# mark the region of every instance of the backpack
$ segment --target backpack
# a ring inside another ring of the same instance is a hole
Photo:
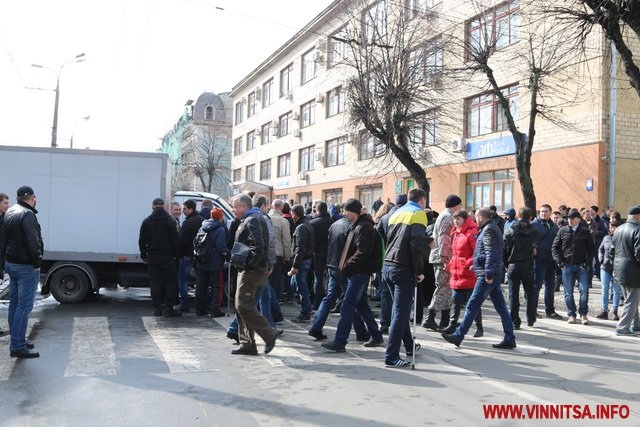
[[[386,249],[384,239],[382,235],[376,231],[376,241],[373,254],[372,261],[372,273],[377,273],[381,272],[383,267]]]
[[[201,229],[200,229],[194,239],[193,245],[194,247],[194,256],[197,262],[201,264],[208,263],[213,257],[213,251],[211,246],[207,238],[209,234]]]

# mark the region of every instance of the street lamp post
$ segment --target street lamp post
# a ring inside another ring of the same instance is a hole
[[[57,145],[57,132],[58,114],[59,96],[60,92],[59,88],[60,76],[63,68],[67,65],[74,63],[83,62],[84,60],[85,53],[81,53],[70,59],[61,65],[57,71],[49,67],[44,66],[36,64],[30,64],[33,66],[31,67],[47,69],[53,72],[56,76],[55,100],[54,107],[52,130],[51,139],[51,147],[56,149]]]

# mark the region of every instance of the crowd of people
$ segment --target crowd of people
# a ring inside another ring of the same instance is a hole
[[[587,324],[589,289],[594,276],[602,282],[602,309],[596,317],[608,320],[610,303],[618,336],[640,334],[638,311],[640,294],[640,205],[629,209],[627,220],[609,206],[601,216],[596,206],[579,210],[562,205],[556,211],[544,203],[537,214],[527,207],[506,210],[502,218],[494,206],[473,211],[463,210],[460,196],[449,195],[440,214],[427,207],[427,193],[417,188],[384,203],[379,197],[369,209],[353,197],[341,205],[316,200],[309,207],[277,199],[270,202],[262,195],[247,192],[231,199],[234,220],[226,220],[223,211],[205,199],[199,211],[194,199],[165,208],[164,199],[154,199],[151,213],[141,224],[139,238],[140,257],[147,265],[151,283],[151,296],[154,316],[177,317],[194,310],[197,316],[224,317],[224,298],[233,299],[236,317],[226,333],[239,346],[231,352],[236,355],[258,355],[255,333],[265,342],[264,353],[270,352],[283,332],[277,325],[284,320],[281,307],[296,298],[301,308],[292,322],[310,325],[307,333],[331,352],[345,352],[352,329],[365,347],[385,346],[384,366],[407,367],[413,364],[400,355],[402,346],[407,357],[414,357],[420,346],[411,330],[411,319],[429,331],[440,332],[444,340],[459,346],[475,322],[474,338],[484,336],[481,305],[489,297],[501,319],[504,337],[492,347],[509,350],[516,347],[515,331],[521,328],[523,319],[531,328],[542,315],[537,312],[540,293],[544,284],[544,317],[563,320],[555,310],[554,293],[563,288],[569,324]],[[9,209],[9,196],[0,192],[0,260],[10,277],[10,317],[11,357],[39,357],[25,337],[26,325],[35,297],[43,251],[33,189],[22,186],[17,193],[17,203]],[[341,313],[333,340],[322,332],[330,312]],[[369,284],[375,285],[381,309],[379,323],[369,305]],[[195,276],[195,307],[190,306],[189,281]],[[522,318],[520,312],[520,287],[527,303]],[[577,281],[580,301],[576,307],[573,291]],[[502,284],[507,283],[508,301],[503,297]]]

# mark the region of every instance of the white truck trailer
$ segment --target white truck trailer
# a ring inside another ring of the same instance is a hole
[[[138,239],[141,221],[150,214],[153,198],[162,197],[167,205],[171,201],[170,186],[171,171],[168,156],[162,153],[149,153],[0,146],[0,191],[9,195],[13,205],[17,188],[26,184],[33,188],[37,198],[38,219],[41,224],[45,250],[41,271],[43,285],[48,285],[55,299],[64,303],[81,302],[91,292],[96,292],[102,287],[132,287],[149,285],[146,269],[139,256]],[[214,205],[223,207],[226,215],[230,216],[229,205],[215,196]]]

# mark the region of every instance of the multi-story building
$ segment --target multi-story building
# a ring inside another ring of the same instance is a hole
[[[207,191],[227,198],[230,194],[229,179],[231,167],[231,139],[232,119],[231,100],[228,93],[217,94],[209,92],[203,92],[195,102],[191,100],[187,101],[183,115],[179,119],[173,129],[166,133],[162,140],[162,145],[160,151],[168,153],[172,163],[172,188],[174,192],[180,190]]]
[[[339,201],[358,196],[366,207],[378,196],[388,199],[415,186],[407,171],[375,161],[379,146],[365,134],[349,126],[345,85],[353,71],[340,63],[348,51],[340,41],[345,30],[345,0],[334,2],[236,85],[231,92],[234,102],[232,180],[236,191],[251,188],[281,198],[304,202],[318,198]],[[603,36],[597,32],[591,35],[583,57],[564,66],[564,73],[547,77],[546,84],[556,90],[544,94],[543,103],[557,107],[555,119],[540,116],[537,121],[531,173],[538,203],[550,203],[554,208],[563,203],[577,207],[614,203],[621,210],[638,202],[635,190],[640,183],[636,170],[640,156],[639,101],[620,66],[616,75],[609,75],[612,51]],[[515,144],[495,95],[490,90],[484,75],[476,73],[465,79],[458,79],[437,108],[425,112],[422,124],[415,129],[411,143],[417,146],[431,186],[431,206],[440,211],[448,194],[459,193],[468,209],[495,204],[499,210],[523,205],[515,159]],[[460,0],[413,0],[406,2],[377,0],[367,2],[365,18],[375,20],[363,24],[385,27],[391,8],[400,8],[410,14],[427,13],[436,21],[427,41],[436,38],[465,40],[430,55],[426,62],[437,69],[460,68],[469,63],[466,50],[472,43],[482,43],[479,24],[493,46],[491,64],[519,128],[528,134],[529,106],[529,77],[526,63],[514,64],[514,54],[527,49],[528,35],[548,31],[548,25],[527,21],[525,11],[534,1],[485,1],[483,10],[478,9],[479,2]],[[615,126],[611,128],[611,117],[616,117]]]

